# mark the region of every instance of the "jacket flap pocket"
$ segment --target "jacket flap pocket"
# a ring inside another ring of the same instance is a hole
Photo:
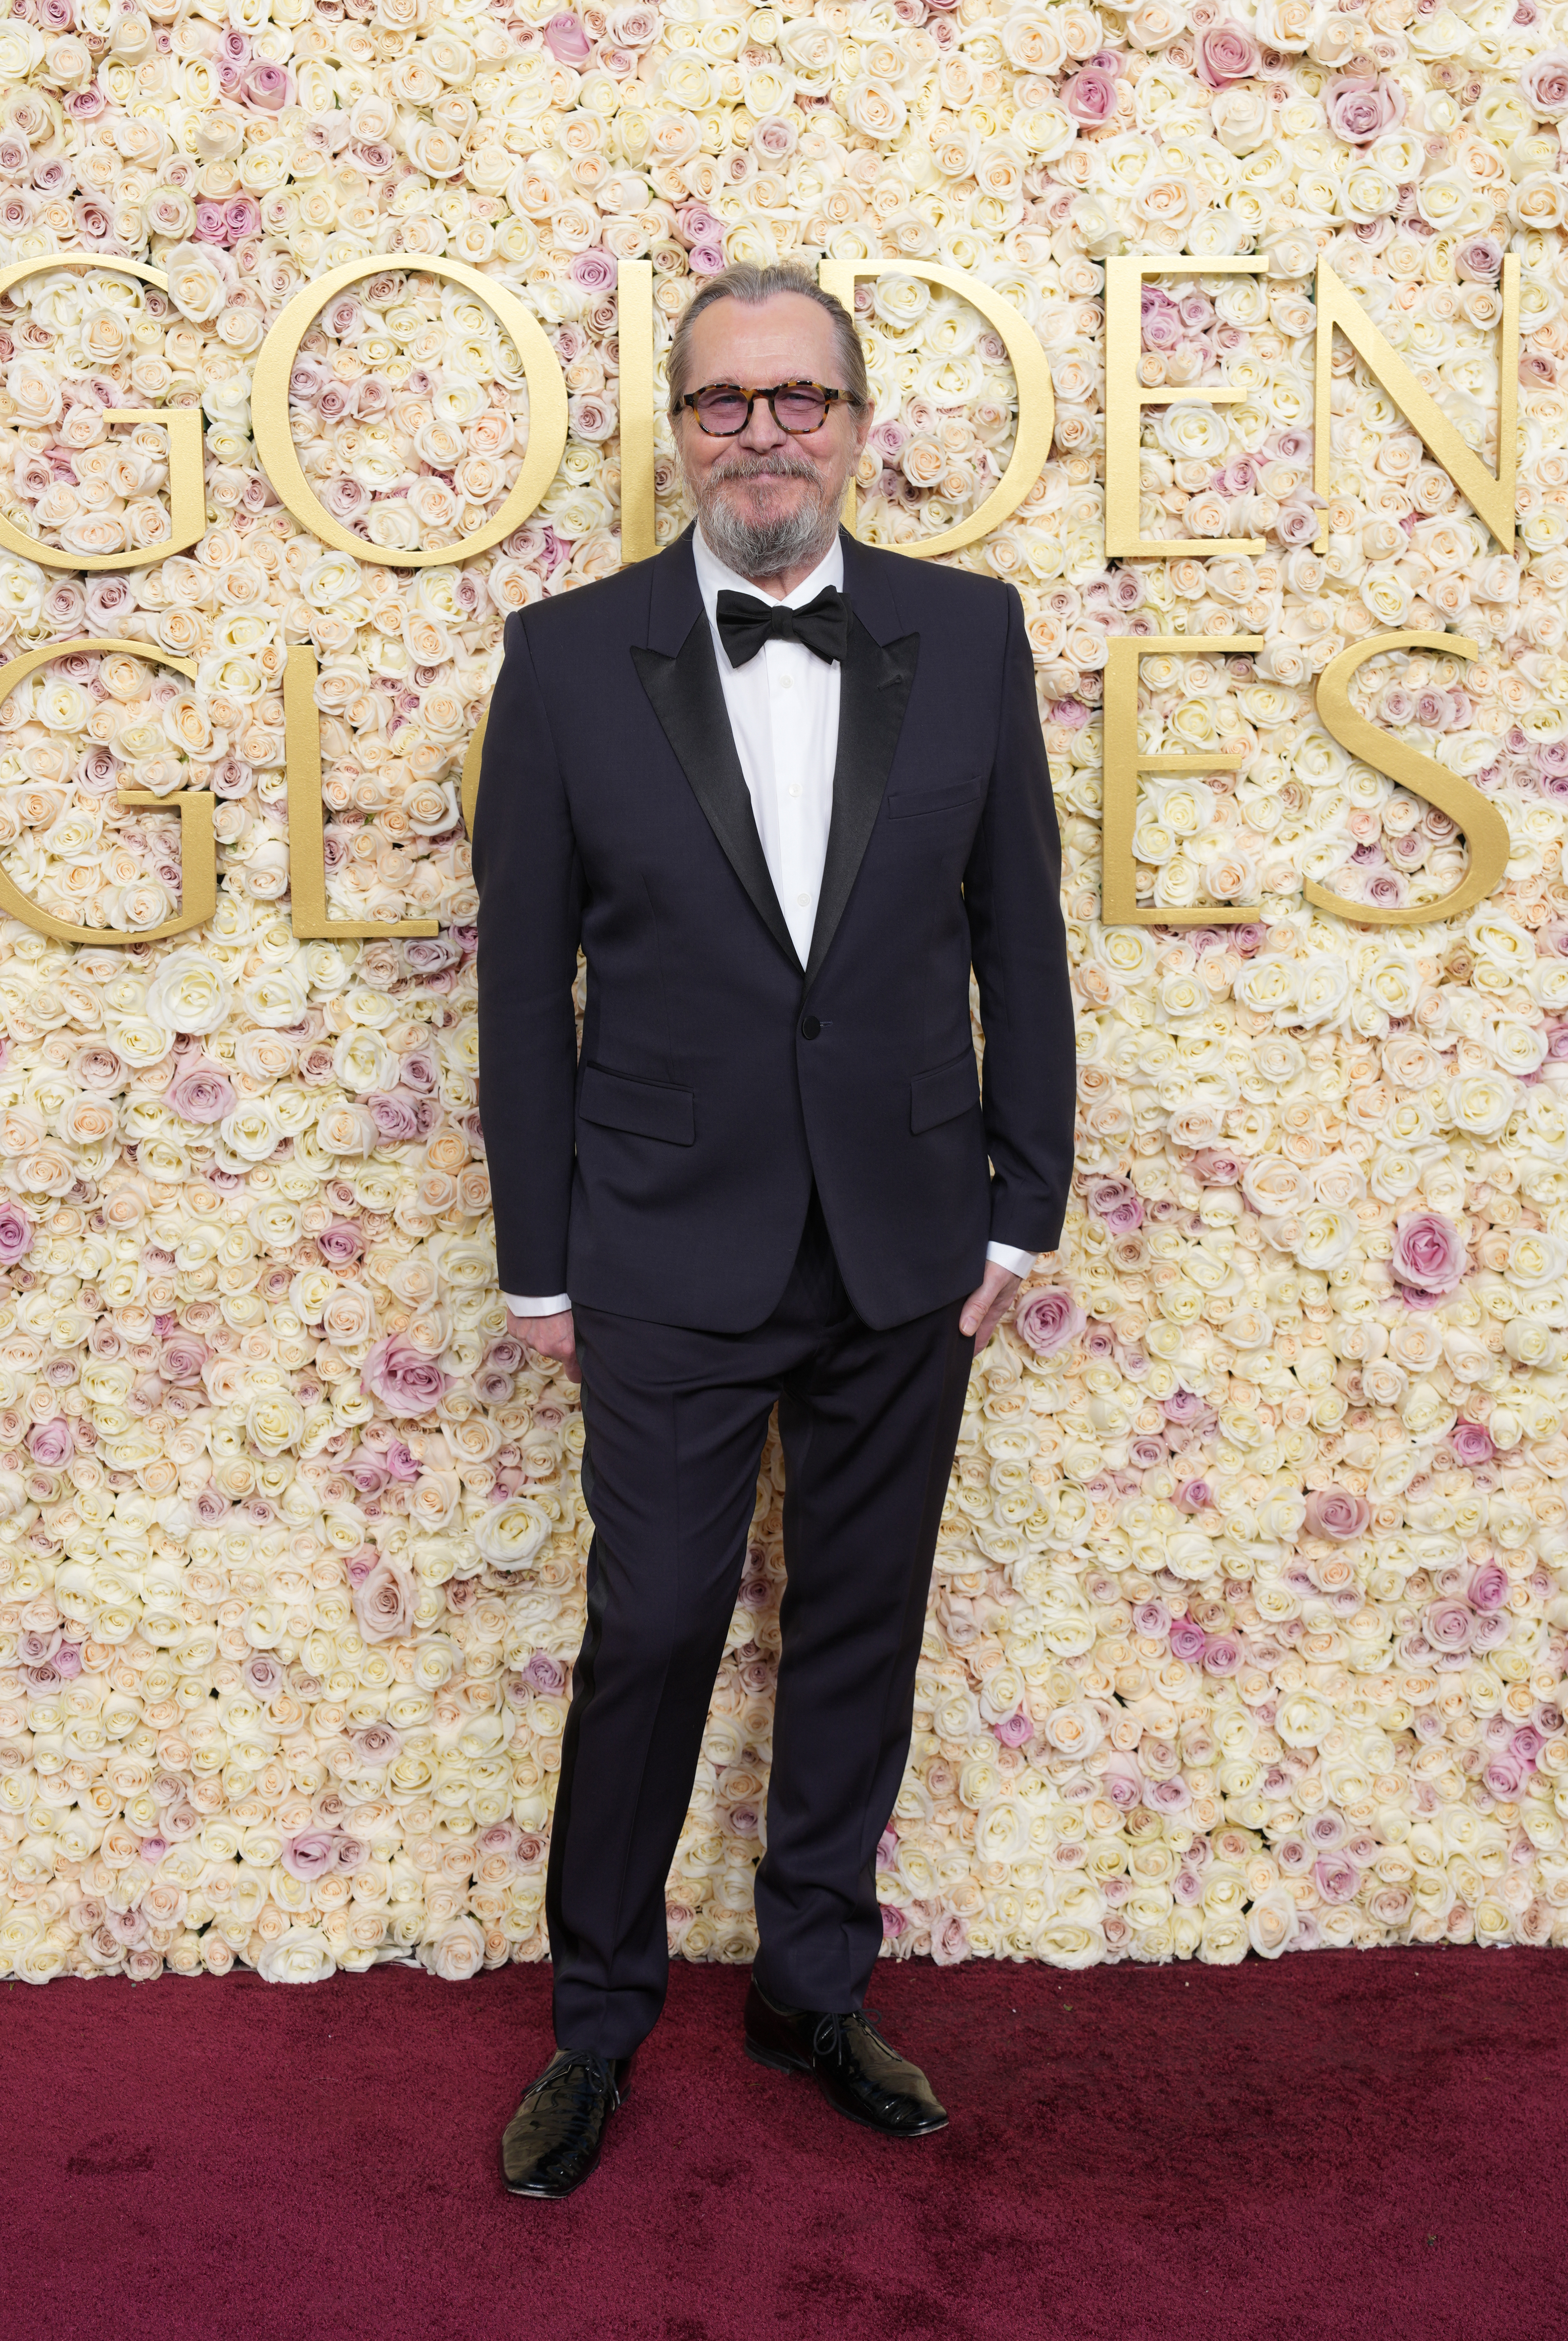
[[[901,789],[890,791],[885,799],[887,816],[894,819],[954,809],[977,802],[984,787],[984,775],[974,774],[956,782],[937,789]]]
[[[579,1101],[579,1116],[591,1123],[679,1145],[694,1144],[694,1097],[692,1091],[617,1074],[591,1064],[584,1069]]]
[[[980,1102],[975,1059],[972,1050],[966,1049],[963,1056],[945,1065],[914,1077],[911,1084],[911,1131],[916,1134],[959,1115]]]

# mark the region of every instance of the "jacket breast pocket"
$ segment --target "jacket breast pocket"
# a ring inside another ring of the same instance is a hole
[[[980,1103],[976,1063],[973,1050],[966,1048],[962,1056],[944,1065],[915,1076],[911,1084],[911,1131],[914,1135],[955,1118]]]
[[[580,1118],[594,1124],[677,1145],[694,1144],[694,1095],[690,1090],[614,1073],[594,1064],[584,1068],[578,1106]]]
[[[884,801],[888,819],[897,820],[966,808],[978,804],[985,785],[985,775],[973,774],[958,782],[937,788],[890,790]]]

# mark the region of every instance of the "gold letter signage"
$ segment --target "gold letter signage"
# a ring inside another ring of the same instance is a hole
[[[529,435],[523,468],[497,513],[473,535],[454,544],[416,551],[375,546],[326,513],[309,485],[294,444],[289,418],[289,383],[295,358],[305,333],[322,308],[349,285],[386,271],[385,258],[345,262],[297,294],[282,311],[258,353],[252,390],[252,432],[259,460],[285,505],[319,540],[360,560],[414,569],[468,557],[496,545],[525,519],[544,495],[562,459],[567,433],[567,397],[559,363],[541,326],[506,286],[458,262],[420,258],[419,271],[459,284],[491,308],[510,334],[524,369],[529,393]]]
[[[121,804],[179,812],[181,825],[182,910],[155,928],[126,931],[85,926],[58,919],[25,896],[0,867],[0,910],[54,940],[119,948],[165,939],[205,925],[216,907],[216,863],[212,795],[205,792],[184,792],[165,796],[122,788]],[[164,654],[145,642],[113,638],[89,638],[29,651],[0,668],[0,705],[30,673],[65,655],[120,652],[170,669],[194,680],[197,671],[191,662]]]
[[[409,264],[487,304],[515,346],[528,387],[529,434],[521,470],[494,516],[460,542],[417,551],[375,545],[325,512],[308,480],[291,435],[288,386],[296,354],[315,316],[349,286],[385,271],[385,258],[353,259],[329,270],[287,303],[258,350],[252,387],[252,428],[258,457],[284,505],[319,541],[360,561],[412,570],[464,560],[497,545],[534,511],[560,465],[569,426],[565,380],[546,333],[508,285],[462,262],[419,257]],[[1505,552],[1513,545],[1520,283],[1518,256],[1503,258],[1496,473],[1490,472],[1324,261],[1317,268],[1314,484],[1320,500],[1329,493],[1332,348],[1339,330]],[[1465,879],[1443,902],[1391,909],[1351,902],[1306,881],[1304,896],[1314,907],[1359,922],[1413,926],[1468,911],[1503,881],[1511,850],[1503,816],[1473,785],[1380,730],[1352,708],[1349,683],[1362,664],[1381,652],[1417,647],[1469,660],[1476,646],[1456,634],[1404,633],[1369,637],[1332,658],[1315,686],[1318,718],[1338,744],[1437,807],[1464,832],[1471,858]],[[1140,533],[1140,414],[1151,403],[1238,402],[1246,393],[1231,386],[1143,384],[1138,378],[1143,283],[1154,274],[1267,274],[1266,259],[1179,254],[1112,256],[1105,264],[1105,551],[1108,561],[1263,555],[1262,540],[1144,539]],[[1107,924],[1232,924],[1256,916],[1257,905],[1138,905],[1134,846],[1139,775],[1198,773],[1241,762],[1234,753],[1142,752],[1137,712],[1139,660],[1154,652],[1190,657],[1263,651],[1259,637],[1114,637],[1104,670],[1103,918]],[[979,279],[942,264],[824,259],[820,284],[851,306],[859,279],[912,274],[972,304],[1002,340],[1017,380],[1017,423],[1013,453],[999,483],[965,520],[898,549],[923,559],[975,544],[1016,511],[1047,459],[1055,423],[1051,369],[1041,344],[1018,311]],[[337,920],[326,899],[315,657],[305,644],[288,649],[284,685],[292,917],[301,938],[434,935],[434,920]],[[622,562],[641,561],[654,553],[654,330],[653,264],[626,259],[617,272]],[[0,549],[48,568],[97,572],[145,566],[198,543],[205,527],[201,408],[113,409],[113,420],[160,425],[168,434],[169,534],[149,546],[83,557],[60,552],[0,513]],[[122,802],[180,812],[184,902],[179,916],[141,934],[77,926],[42,910],[0,869],[0,910],[58,941],[127,945],[198,928],[213,914],[216,881],[212,797],[200,791],[163,798],[122,790]],[[194,677],[196,669],[143,643],[93,640],[32,650],[0,670],[0,701],[37,668],[70,652],[126,651]],[[102,270],[167,288],[164,273],[137,262],[78,252],[0,267],[0,296],[24,278],[54,269]],[[472,828],[484,718],[464,757],[460,808]],[[854,486],[845,499],[844,524],[855,526]]]

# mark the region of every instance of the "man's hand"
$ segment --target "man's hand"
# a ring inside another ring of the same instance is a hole
[[[546,1316],[520,1317],[507,1311],[507,1328],[510,1334],[531,1350],[564,1364],[568,1377],[574,1383],[582,1381],[577,1355],[573,1312],[569,1310]]]
[[[966,1299],[959,1321],[962,1332],[974,1335],[976,1354],[984,1350],[1002,1319],[1010,1310],[1023,1280],[995,1260],[987,1264],[982,1284]]]

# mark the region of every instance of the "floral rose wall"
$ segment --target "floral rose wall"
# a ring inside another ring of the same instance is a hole
[[[55,558],[0,552],[0,659],[57,646],[0,707],[0,871],[44,912],[105,936],[74,944],[0,924],[0,1974],[259,1970],[284,1980],[415,1957],[444,1977],[544,1954],[542,1884],[587,1544],[575,1393],[508,1340],[495,1288],[474,1041],[474,897],[458,788],[510,612],[619,564],[617,266],[651,259],[656,340],[726,255],[884,262],[858,294],[880,413],[862,476],[863,532],[908,544],[971,512],[1004,471],[1017,423],[1006,351],[984,318],[896,264],[960,269],[1011,303],[1047,351],[1058,403],[1051,458],[1011,518],[956,559],[1021,590],[1062,815],[1082,1051],[1081,1172],[1064,1245],[975,1370],[938,1556],[909,1771],[878,1858],[889,1952],[1093,1961],[1401,1942],[1566,1940],[1568,974],[1564,157],[1568,9],[1538,0],[992,6],[989,0],[520,6],[512,0],[20,0],[0,27],[0,264],[96,254],[105,267],[16,275],[0,304],[0,515]],[[782,1559],[774,1449],[669,1896],[671,1943],[690,1957],[746,1958],[764,1816]],[[1321,253],[1469,443],[1495,467],[1503,254],[1521,258],[1519,540],[1501,550],[1348,344],[1334,349],[1332,493],[1311,493],[1314,273]],[[1337,745],[1314,715],[1313,676],[1368,633],[1450,628],[1476,652],[1380,655],[1353,685],[1358,710],[1483,792],[1508,824],[1507,877],[1471,915],[1393,927],[1313,910],[1303,880],[1377,911],[1441,903],[1466,866],[1453,822]],[[1237,922],[1099,923],[1102,671],[1116,634],[1194,637],[1143,662],[1144,748],[1240,757],[1212,774],[1145,778],[1133,841],[1138,898],[1152,911],[1256,905]],[[1143,533],[1204,549],[1108,564],[1104,536],[1104,260],[1193,254],[1144,290]],[[250,435],[256,353],[286,301],[336,264],[382,263],[316,316],[290,382],[293,440],[324,511],[380,554],[454,550],[418,569],[328,549],[277,498]],[[283,673],[295,644],[316,659],[327,902],[340,920],[434,920],[434,937],[300,940],[291,921]],[[565,457],[533,514],[489,551],[463,553],[519,473],[529,432],[522,361],[494,314],[426,262],[464,262],[514,294],[550,335],[571,399]],[[170,437],[148,413],[200,403],[207,529],[167,558]],[[214,806],[218,904],[202,928],[146,942],[183,900],[176,792]],[[655,450],[660,538],[683,524],[663,422]],[[1203,274],[1203,258],[1252,254],[1267,274]],[[1205,658],[1202,641],[1243,633],[1262,652]]]

